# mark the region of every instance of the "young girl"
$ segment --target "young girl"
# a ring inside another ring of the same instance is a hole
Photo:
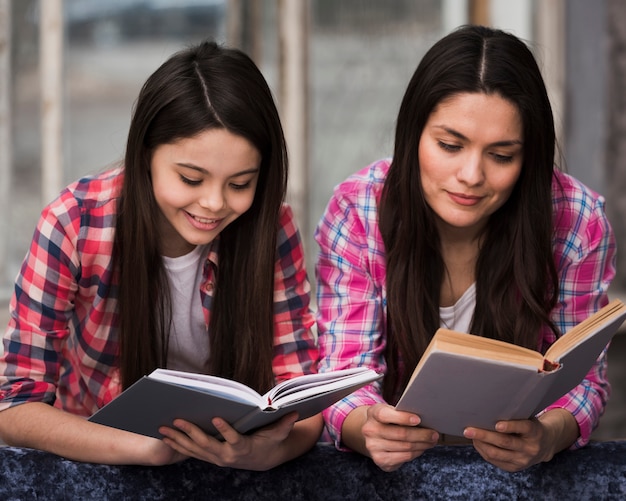
[[[555,137],[552,112],[540,71],[525,43],[502,31],[477,26],[460,28],[435,44],[419,64],[405,93],[398,116],[394,158],[373,163],[338,186],[315,233],[320,250],[316,271],[318,278],[318,323],[322,371],[364,365],[386,373],[382,384],[365,387],[325,411],[325,421],[338,447],[353,449],[371,457],[383,470],[392,470],[417,457],[444,438],[435,430],[419,427],[420,417],[393,408],[434,332],[441,327],[497,338],[544,352],[556,338],[607,303],[607,289],[614,276],[615,241],[604,211],[604,199],[554,167]],[[586,444],[603,411],[609,393],[604,352],[582,383],[533,419],[499,422],[496,431],[467,428],[464,436],[488,462],[513,472],[552,458],[557,451]]]
[[[8,444],[46,450],[75,460],[119,464],[167,464],[191,456],[223,466],[264,470],[304,453],[317,441],[323,423],[320,415],[296,423],[293,414],[251,435],[241,436],[220,418],[213,422],[225,441],[217,441],[189,422],[175,420],[173,428],[162,427],[162,441],[94,424],[85,419],[155,367],[201,372],[236,379],[264,393],[277,381],[316,371],[317,350],[311,328],[314,321],[309,305],[309,288],[300,238],[290,208],[283,204],[287,179],[287,154],[279,118],[270,90],[257,67],[244,53],[206,42],[171,56],[145,83],[138,98],[130,127],[124,166],[70,184],[43,212],[16,283],[0,366],[0,437]]]

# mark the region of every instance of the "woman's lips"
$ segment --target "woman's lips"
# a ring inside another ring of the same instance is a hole
[[[483,199],[480,196],[468,195],[461,193],[448,192],[449,197],[456,203],[460,205],[467,206],[473,206],[479,203]]]

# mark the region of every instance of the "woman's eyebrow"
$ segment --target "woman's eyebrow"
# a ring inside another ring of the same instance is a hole
[[[176,165],[185,168],[191,169],[198,172],[206,175],[210,175],[210,172],[206,169],[197,165],[184,162],[177,162]],[[259,172],[259,167],[253,167],[248,169],[243,170],[232,175],[229,177],[237,177],[249,174],[253,174]]]
[[[444,125],[436,125],[435,127],[443,130],[453,136],[465,141],[468,141],[469,139],[461,133],[451,128]],[[495,142],[490,144],[489,146],[501,147],[504,146],[515,146],[523,144],[521,140],[517,139],[512,139],[510,140],[504,140]]]

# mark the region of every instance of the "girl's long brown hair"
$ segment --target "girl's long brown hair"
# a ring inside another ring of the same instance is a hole
[[[222,47],[213,42],[206,41],[174,55],[152,74],[141,89],[130,125],[125,159],[123,191],[118,205],[115,244],[115,258],[119,273],[119,359],[123,388],[127,387],[142,376],[166,364],[171,306],[168,284],[161,256],[161,237],[156,223],[159,210],[153,194],[150,173],[151,156],[158,146],[194,136],[208,129],[221,128],[246,138],[258,149],[262,157],[259,178],[252,207],[219,235],[219,263],[209,325],[210,361],[207,372],[241,381],[262,392],[272,387],[274,273],[279,216],[287,185],[287,152],[278,113],[270,90],[263,76],[249,57],[237,50]]]
[[[409,377],[439,325],[439,300],[445,269],[435,217],[423,197],[418,159],[418,144],[426,121],[437,105],[447,98],[461,92],[495,94],[513,103],[519,111],[523,124],[523,163],[521,175],[509,199],[491,218],[483,239],[476,268],[477,299],[471,331],[482,336],[499,339],[536,349],[541,326],[546,325],[557,331],[549,315],[557,300],[558,280],[552,253],[552,201],[551,188],[554,166],[555,138],[552,112],[540,71],[530,50],[521,40],[502,31],[478,26],[465,26],[443,38],[430,49],[418,66],[406,90],[397,119],[394,156],[382,194],[379,222],[387,259],[387,342],[385,354],[388,370],[383,385],[383,392],[387,402],[394,402],[399,390],[405,387]]]

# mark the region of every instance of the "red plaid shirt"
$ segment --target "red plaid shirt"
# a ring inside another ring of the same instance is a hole
[[[43,210],[28,253],[17,278],[10,306],[10,321],[4,336],[4,351],[0,359],[0,411],[18,403],[42,401],[79,415],[88,416],[118,395],[121,389],[117,360],[118,344],[117,329],[117,272],[112,263],[112,255],[117,205],[123,181],[123,170],[119,168],[95,176],[82,179],[66,188],[57,199]],[[290,208],[285,204],[281,213],[274,290],[275,326],[273,370],[277,381],[316,371],[317,349],[311,328],[315,321],[310,308],[310,285],[307,277],[301,241]],[[206,325],[209,325],[212,286],[218,261],[216,246],[210,249],[201,292]]]

